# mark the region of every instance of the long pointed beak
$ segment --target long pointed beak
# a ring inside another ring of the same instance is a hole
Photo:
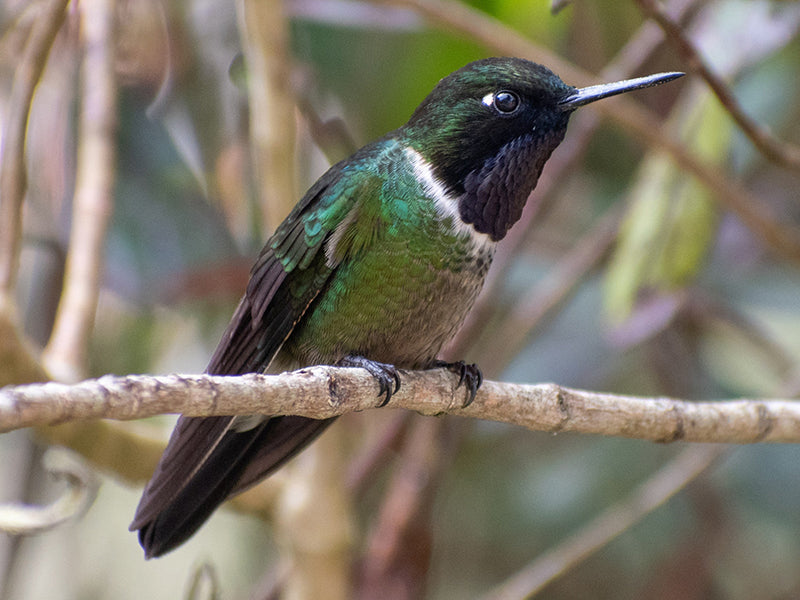
[[[580,88],[559,102],[559,107],[564,111],[571,111],[597,100],[634,90],[656,86],[681,77],[686,74],[681,72],[669,72],[656,74],[638,78]]]

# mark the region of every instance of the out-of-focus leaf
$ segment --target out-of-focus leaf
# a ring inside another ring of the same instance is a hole
[[[668,287],[682,284],[692,278],[700,267],[711,242],[716,223],[716,211],[708,191],[694,179],[686,179],[673,165],[673,177],[672,186],[675,191],[672,205],[668,209],[667,239],[654,274],[656,283]],[[696,119],[687,119],[687,128],[696,131],[692,146],[697,156],[711,164],[724,162],[730,142],[731,123],[722,107],[712,99],[707,97],[699,101]]]
[[[637,183],[633,189],[631,207],[621,230],[620,241],[609,266],[606,281],[605,305],[612,320],[618,322],[628,317],[640,293],[647,289],[670,291],[685,285],[695,277],[712,243],[716,224],[716,211],[707,190],[695,180],[687,177],[662,155],[656,154],[647,158],[642,165]],[[772,3],[734,1],[715,4],[696,18],[693,36],[705,57],[719,74],[730,77],[782,48],[795,33],[800,23],[800,11],[791,6],[776,10]],[[708,164],[720,165],[728,160],[733,140],[731,121],[716,99],[696,88],[673,110],[672,125],[681,131],[681,136],[694,153]],[[771,86],[761,85],[757,96],[773,97],[762,92]],[[765,116],[759,111],[759,120]]]
[[[717,219],[716,209],[706,189],[679,169],[664,154],[656,153],[646,158],[632,192],[633,199],[620,232],[619,242],[608,268],[605,297],[606,308],[614,321],[621,321],[629,315],[641,291],[648,288],[671,291],[687,284],[698,272],[713,240]],[[682,135],[697,156],[709,163],[720,164],[726,159],[731,137],[731,124],[725,112],[709,94],[697,91],[675,111],[673,120],[680,119]]]

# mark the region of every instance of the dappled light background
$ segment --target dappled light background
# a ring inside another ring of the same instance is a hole
[[[553,13],[545,1],[424,2],[153,0],[117,0],[112,32],[114,108],[111,206],[100,257],[100,289],[86,359],[73,368],[81,377],[133,373],[202,372],[246,284],[250,265],[270,233],[317,177],[352,150],[401,125],[440,78],[470,61],[515,49],[536,61],[552,54],[582,80],[563,79],[576,86],[688,67],[686,55],[643,15],[651,2],[582,0]],[[800,380],[800,161],[764,158],[701,79],[692,75],[669,85],[632,94],[629,100],[645,107],[646,128],[665,131],[709,177],[702,182],[655,140],[645,140],[609,110],[576,113],[517,227],[503,244],[486,293],[447,356],[478,363],[488,378],[519,382],[551,382],[594,390],[691,399],[797,397]],[[683,449],[682,445],[537,433],[501,424],[400,414],[389,409],[344,417],[327,437],[348,502],[354,597],[394,587],[412,598],[472,598],[488,592],[628,494]],[[64,490],[41,467],[42,450],[52,442],[68,445],[99,470],[102,484],[97,499],[83,516],[34,537],[0,536],[0,600],[67,598],[176,598],[197,586],[218,586],[223,598],[267,598],[289,578],[285,547],[295,547],[291,501],[283,491],[304,468],[296,464],[217,513],[192,541],[163,559],[146,562],[128,523],[174,419],[166,416],[141,422],[73,426],[0,435],[0,502],[47,504]],[[787,598],[800,596],[800,448],[756,445],[736,448],[670,501],[543,589],[545,598]],[[90,51],[82,11],[97,10],[98,0],[70,3],[30,108],[25,153],[28,180],[15,297],[19,321],[37,352],[48,345],[62,292],[82,139],[79,116],[88,101],[81,66]],[[800,6],[789,1],[671,0],[662,4],[750,117],[790,144],[800,144]],[[0,6],[0,117],[7,119],[18,60],[44,3],[6,0]],[[312,503],[325,516],[325,494]],[[22,383],[5,373],[2,383]]]

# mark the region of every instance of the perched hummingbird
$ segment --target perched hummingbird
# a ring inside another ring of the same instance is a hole
[[[400,385],[395,368],[420,369],[441,366],[459,372],[470,402],[482,380],[475,365],[437,362],[438,351],[453,337],[480,291],[496,246],[519,217],[548,157],[564,137],[571,112],[598,99],[670,81],[683,73],[667,73],[579,89],[566,84],[546,67],[518,58],[491,58],[473,62],[441,80],[414,112],[406,124],[330,168],[303,197],[265,245],[252,270],[247,290],[206,369],[208,374],[274,373],[316,364],[365,367],[376,379],[385,404]],[[258,482],[310,443],[333,421],[292,416],[181,417],[152,478],[145,489],[132,524],[148,558],[164,554],[187,540],[223,501]]]

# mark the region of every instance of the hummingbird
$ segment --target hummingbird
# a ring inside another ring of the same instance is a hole
[[[363,367],[375,378],[383,406],[399,388],[398,369],[445,368],[457,373],[466,391],[465,405],[472,401],[483,378],[473,364],[440,362],[436,356],[461,325],[482,287],[496,247],[517,220],[551,153],[564,138],[570,116],[577,108],[600,99],[670,81],[684,74],[673,72],[578,89],[565,83],[547,67],[519,58],[488,58],[468,64],[441,80],[402,126],[334,165],[315,182],[266,243],[253,266],[247,288],[205,371],[209,374],[275,373],[317,364]],[[242,416],[180,417],[151,480],[146,485],[130,529],[137,530],[146,558],[157,557],[176,548],[194,534],[220,504],[266,477],[314,440],[334,421],[294,416]]]

